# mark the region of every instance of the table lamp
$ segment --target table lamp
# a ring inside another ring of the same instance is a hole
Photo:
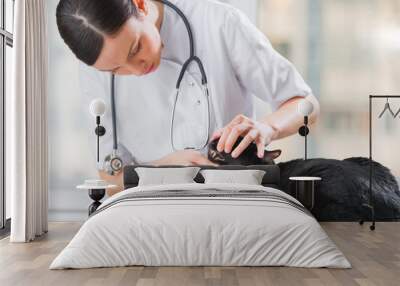
[[[305,151],[304,160],[307,160],[307,135],[309,134],[308,121],[308,116],[312,113],[314,108],[312,103],[306,99],[302,99],[298,104],[297,110],[304,118],[304,125],[299,128],[299,134],[305,138]]]
[[[97,161],[99,164],[99,137],[105,135],[106,131],[104,127],[100,125],[100,117],[104,115],[106,109],[106,105],[104,101],[101,99],[94,99],[90,104],[90,112],[96,119],[96,124],[97,126],[95,130],[95,134],[97,135]]]

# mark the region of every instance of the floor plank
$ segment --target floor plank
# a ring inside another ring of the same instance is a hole
[[[9,243],[9,238],[0,239],[0,285],[5,286],[30,285],[52,285],[63,286],[82,285],[86,286],[97,285],[176,286],[184,285],[203,286],[214,286],[218,285],[237,286],[296,285],[312,286],[327,285],[383,286],[399,285],[398,274],[400,270],[400,223],[390,222],[377,224],[377,229],[373,232],[369,230],[368,224],[361,226],[356,223],[322,223],[323,227],[330,237],[344,253],[352,264],[353,269],[315,269],[280,267],[127,267],[73,270],[64,270],[50,271],[48,267],[52,261],[71,239],[80,227],[81,223],[67,223],[55,222],[49,224],[49,232],[31,243]]]

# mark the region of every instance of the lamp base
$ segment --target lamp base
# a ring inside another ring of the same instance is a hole
[[[94,202],[89,206],[88,210],[89,216],[94,212],[97,210],[97,209],[101,204],[100,200],[104,197],[106,189],[90,189],[88,190],[89,196]]]

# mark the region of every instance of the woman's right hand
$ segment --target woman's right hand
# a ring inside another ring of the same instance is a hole
[[[205,157],[199,152],[194,150],[180,150],[169,154],[162,158],[158,160],[151,162],[152,165],[183,165],[187,166],[198,165],[210,165],[217,166],[217,164],[213,163]]]

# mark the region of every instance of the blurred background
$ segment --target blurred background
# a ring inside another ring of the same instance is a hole
[[[294,64],[318,97],[321,105],[321,115],[318,123],[312,126],[309,138],[309,157],[316,157],[341,159],[354,156],[368,156],[368,94],[400,94],[400,81],[397,77],[400,73],[400,0],[323,0],[237,0],[228,2],[244,11],[254,24],[268,37],[275,49]],[[58,33],[55,18],[55,11],[58,0],[48,0],[49,64],[49,118],[50,170],[49,217],[53,220],[79,220],[86,217],[86,209],[90,202],[85,192],[75,190],[75,186],[87,178],[96,177],[95,164],[91,149],[95,147],[95,142],[89,142],[87,131],[81,124],[88,107],[81,104],[78,80],[78,64],[76,59],[63,43]],[[387,114],[378,120],[378,115],[384,109],[385,100],[374,100],[373,117],[373,158],[389,167],[396,176],[400,176],[400,161],[397,157],[397,146],[400,136],[399,131],[400,117],[395,119]],[[288,138],[273,142],[268,148],[281,148],[283,152],[277,162],[304,157],[304,140],[300,136],[294,135]],[[257,99],[258,117],[269,112],[269,105]],[[392,99],[390,103],[395,112],[400,108],[400,99]]]
[[[267,36],[277,50],[294,63],[311,87],[321,103],[321,116],[311,131],[311,156],[340,159],[353,156],[368,156],[368,94],[400,94],[400,83],[398,77],[400,70],[400,1],[396,0],[379,1],[347,0],[265,0],[258,3],[257,25]],[[377,119],[387,100],[376,98],[373,102],[373,158],[392,169],[396,176],[400,176],[400,163],[396,156],[397,144],[399,140],[399,130],[400,118],[395,119],[387,113],[381,119]],[[301,156],[299,145],[295,138],[288,138],[272,144],[276,146],[285,146],[283,160]],[[395,113],[400,107],[400,99],[394,99],[390,102]]]

